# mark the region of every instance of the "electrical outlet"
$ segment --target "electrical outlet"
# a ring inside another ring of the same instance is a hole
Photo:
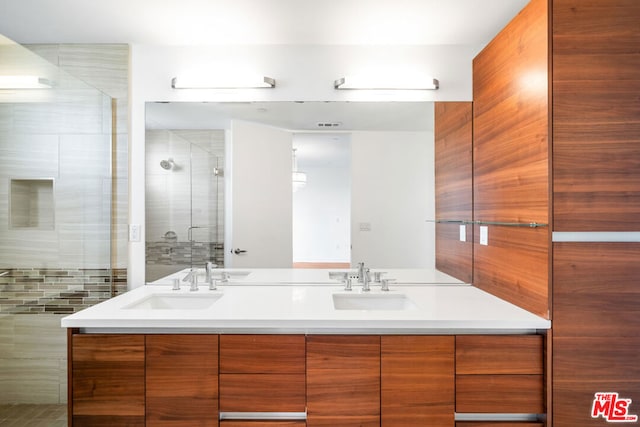
[[[480,226],[480,245],[488,245],[488,227],[486,226]]]

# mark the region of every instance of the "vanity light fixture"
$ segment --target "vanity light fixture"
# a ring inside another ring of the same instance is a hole
[[[49,89],[53,87],[53,83],[49,80],[38,76],[28,75],[0,75],[0,90],[5,89]]]
[[[398,77],[390,78],[371,78],[363,76],[359,77],[354,76],[352,77],[343,77],[334,81],[334,88],[337,90],[435,90],[439,89],[439,81],[434,78],[402,78]]]
[[[172,89],[241,89],[264,88],[275,88],[276,84],[275,79],[266,76],[246,78],[241,76],[241,77],[223,79],[217,78],[202,78],[176,77],[172,78],[171,85]]]
[[[292,148],[292,188],[293,192],[294,192],[301,188],[305,187],[307,182],[307,178],[306,173],[299,171],[298,170],[296,154],[296,148]]]

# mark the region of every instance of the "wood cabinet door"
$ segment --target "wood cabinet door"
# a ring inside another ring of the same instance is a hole
[[[342,336],[315,335],[307,337],[307,426],[380,426],[380,336]]]
[[[93,427],[108,426],[145,426],[145,364],[144,335],[75,334],[70,336],[71,404],[71,424],[75,427],[89,426]]]
[[[381,412],[382,426],[387,427],[400,426],[404,427],[415,426],[453,427],[455,420],[455,383],[454,358],[455,338],[451,336],[381,336]]]
[[[147,427],[169,426],[182,427],[194,426],[203,427],[214,427],[218,425],[218,335],[175,335],[146,335],[146,389]]]

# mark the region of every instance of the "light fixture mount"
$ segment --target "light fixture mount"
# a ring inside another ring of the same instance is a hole
[[[334,88],[337,90],[435,90],[439,89],[439,81],[434,78],[427,78],[416,80],[395,78],[391,80],[387,78],[379,80],[372,78],[342,77],[334,81]]]
[[[171,81],[171,87],[174,89],[242,89],[265,88],[275,88],[276,84],[276,80],[270,77],[264,76],[247,78],[245,77],[219,79],[214,77],[201,78],[173,77]]]

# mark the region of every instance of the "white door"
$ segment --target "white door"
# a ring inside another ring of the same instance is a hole
[[[230,210],[227,217],[231,221],[225,240],[225,266],[232,268],[290,268],[292,264],[292,183],[291,178],[292,138],[290,133],[279,129],[248,122],[233,121],[231,127],[230,144],[226,147],[230,150],[231,169],[230,192]]]

